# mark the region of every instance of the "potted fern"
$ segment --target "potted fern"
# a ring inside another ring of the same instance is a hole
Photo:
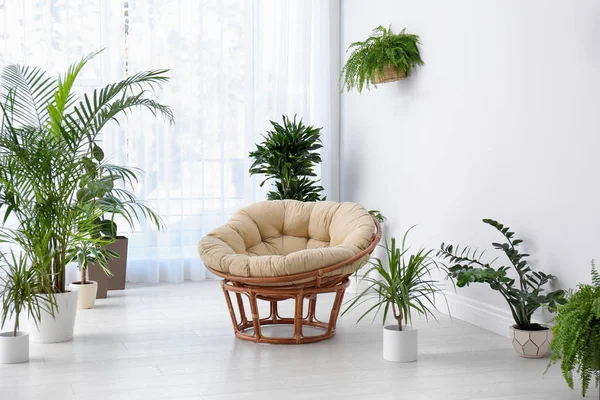
[[[8,320],[13,319],[12,331],[0,332],[0,364],[9,364],[27,362],[29,358],[29,334],[21,330],[21,318],[24,314],[37,323],[40,319],[41,312],[53,313],[54,309],[54,298],[42,295],[46,288],[40,287],[41,281],[38,276],[39,270],[27,264],[32,260],[25,254],[21,253],[17,256],[12,250],[10,254],[0,253],[0,299],[1,303],[0,322],[0,327],[5,326]]]
[[[592,260],[592,285],[580,284],[576,292],[568,294],[566,304],[558,306],[555,324],[552,328],[554,338],[550,346],[551,350],[551,357],[548,367],[560,361],[561,369],[564,377],[570,388],[574,388],[574,375],[579,374],[581,382],[581,391],[583,398],[593,380],[597,389],[600,383],[600,274],[596,269]]]
[[[411,228],[403,236],[400,247],[397,247],[395,237],[384,245],[387,258],[385,262],[378,258],[374,258],[370,263],[372,267],[368,270],[363,279],[369,282],[370,286],[349,302],[342,315],[366,303],[368,308],[359,318],[357,323],[374,311],[374,320],[383,309],[383,358],[388,361],[397,362],[411,362],[417,360],[418,344],[418,329],[412,326],[412,312],[436,318],[432,311],[437,311],[435,295],[445,296],[432,277],[432,271],[440,268],[436,262],[431,256],[432,250],[419,249],[416,253],[409,253],[410,248],[406,246],[406,240]],[[393,325],[385,325],[390,310],[395,321]],[[372,271],[378,274],[377,279],[367,275]]]
[[[550,283],[555,277],[540,271],[534,271],[529,265],[527,260],[528,254],[522,253],[517,249],[523,241],[514,237],[515,233],[510,231],[510,228],[492,219],[483,219],[484,223],[496,229],[505,239],[506,243],[491,243],[494,248],[503,252],[510,263],[496,268],[492,266],[493,262],[485,262],[482,258],[484,252],[467,246],[461,247],[443,243],[437,255],[451,264],[448,269],[451,277],[455,279],[458,287],[468,286],[472,283],[484,283],[489,285],[491,289],[499,292],[505,299],[515,322],[509,329],[510,338],[517,353],[523,358],[541,358],[545,356],[552,338],[552,333],[548,327],[532,321],[532,317],[535,311],[543,306],[552,307],[564,302],[564,290],[545,292],[544,286]],[[516,278],[511,277],[508,272],[512,269],[516,272]]]
[[[352,43],[347,51],[353,50],[341,71],[342,89],[349,91],[355,89],[360,93],[371,85],[402,80],[409,76],[417,65],[423,65],[418,46],[419,42],[419,35],[406,33],[406,27],[398,34],[392,33],[391,26],[387,28],[381,25],[374,29],[370,37],[365,40]]]
[[[274,180],[275,190],[268,191],[267,198],[271,200],[293,199],[307,202],[325,200],[321,193],[324,189],[313,177],[317,176],[314,170],[315,165],[321,162],[321,157],[318,150],[322,147],[320,136],[321,128],[315,128],[311,126],[305,126],[302,120],[297,121],[295,115],[293,120],[283,115],[283,125],[270,120],[273,127],[264,137],[264,142],[256,145],[256,150],[249,153],[253,161],[250,170],[250,175],[261,174],[266,177],[260,184],[261,188],[268,180]]]

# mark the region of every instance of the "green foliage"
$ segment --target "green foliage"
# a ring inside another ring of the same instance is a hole
[[[5,68],[0,78],[0,208],[4,225],[0,228],[4,240],[15,243],[28,254],[31,268],[39,269],[40,285],[50,293],[65,292],[65,270],[68,248],[78,242],[101,246],[106,242],[92,233],[98,229],[96,221],[103,216],[102,209],[80,205],[95,197],[90,187],[85,187],[94,163],[102,154],[96,143],[96,138],[104,126],[137,108],[144,108],[173,122],[173,116],[169,108],[150,98],[155,88],[169,79],[166,75],[167,70],[146,71],[79,97],[72,91],[80,71],[98,53],[93,53],[74,64],[63,74],[56,78],[50,77],[39,68],[12,65]],[[16,235],[5,224],[10,216],[15,220],[20,234]],[[100,180],[110,186],[112,178]]]
[[[22,312],[26,312],[29,317],[37,323],[41,317],[41,311],[43,310],[52,314],[56,305],[55,300],[53,295],[43,295],[44,288],[39,286],[42,281],[37,275],[38,270],[28,267],[28,259],[27,255],[22,253],[17,256],[12,250],[10,254],[0,253],[0,296],[1,302],[0,327],[4,325],[8,319],[14,317],[13,336],[16,336],[20,326],[20,317]]]
[[[268,200],[292,199],[302,201],[315,201],[326,200],[320,196],[324,189],[311,177],[315,177],[314,166],[322,161],[318,151],[322,146],[320,136],[321,128],[315,128],[311,126],[305,126],[302,119],[297,123],[295,116],[293,121],[283,115],[283,126],[276,122],[270,121],[274,130],[268,131],[264,143],[256,145],[256,150],[250,153],[250,157],[254,159],[250,169],[250,175],[263,174],[266,178],[260,183],[261,188],[268,180],[274,180],[277,191],[269,191]]]
[[[379,223],[383,223],[385,222],[387,218],[378,210],[370,210],[368,211]]]
[[[416,65],[424,65],[418,48],[419,36],[406,33],[404,28],[399,34],[392,33],[391,26],[387,29],[381,25],[374,29],[370,37],[364,41],[354,42],[349,46],[348,51],[353,50],[341,72],[343,83],[342,92],[345,86],[347,91],[357,89],[360,93],[365,88],[369,89],[376,75],[382,74],[386,65],[391,65],[399,72],[404,72],[408,77]]]
[[[411,228],[403,236],[400,248],[396,247],[396,239],[392,237],[390,242],[386,242],[384,246],[387,257],[387,268],[381,259],[377,258],[370,262],[372,266],[364,275],[362,279],[370,283],[369,287],[349,302],[348,307],[344,310],[343,315],[366,302],[376,302],[359,317],[358,322],[374,311],[374,320],[383,307],[383,324],[385,324],[390,308],[400,331],[404,325],[411,324],[413,311],[435,318],[432,310],[437,310],[435,299],[436,294],[444,296],[436,281],[432,279],[432,271],[440,268],[434,259],[430,257],[432,250],[419,249],[415,254],[409,254],[410,248],[406,246],[406,240]],[[367,276],[372,272],[377,272],[381,278],[377,279]]]
[[[77,192],[74,207],[86,213],[93,222],[94,228],[90,230],[82,229],[79,233],[85,240],[75,240],[68,249],[67,260],[76,262],[81,271],[82,283],[86,282],[85,269],[91,264],[97,263],[107,275],[113,276],[106,264],[110,258],[120,257],[117,253],[109,250],[104,246],[114,242],[117,236],[117,226],[113,219],[117,215],[122,216],[132,229],[136,220],[147,219],[159,229],[163,226],[162,219],[154,210],[138,200],[133,191],[133,184],[138,181],[141,171],[135,168],[130,168],[108,164],[104,160],[104,151],[97,145],[93,145],[92,150],[92,157],[84,159],[85,168],[87,173],[79,183],[79,188]]]
[[[560,360],[562,373],[570,388],[574,388],[574,374],[580,375],[582,386],[582,396],[585,396],[590,384],[594,379],[596,388],[600,383],[600,309],[598,305],[600,301],[600,277],[592,260],[592,285],[580,284],[577,291],[568,295],[566,304],[559,306],[557,310],[556,323],[552,329],[554,337],[551,346],[552,353],[548,367]]]
[[[477,248],[455,246],[442,244],[437,256],[449,261],[452,266],[448,268],[451,277],[456,279],[456,283],[458,287],[468,286],[472,283],[487,283],[492,289],[500,292],[507,302],[515,322],[519,329],[526,330],[538,330],[546,328],[531,322],[532,315],[541,306],[555,307],[559,303],[563,302],[564,290],[559,290],[543,294],[543,287],[556,277],[545,273],[533,271],[528,264],[527,260],[528,254],[520,253],[517,248],[523,241],[519,239],[513,239],[514,235],[510,228],[490,219],[483,219],[483,222],[493,227],[501,233],[505,239],[507,243],[492,243],[494,248],[503,252],[510,262],[509,266],[502,266],[495,268],[491,265],[496,259],[489,263],[482,261],[485,250],[480,252]],[[508,272],[512,267],[517,273],[517,280],[509,276]]]

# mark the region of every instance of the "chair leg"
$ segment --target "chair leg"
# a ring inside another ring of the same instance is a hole
[[[312,295],[309,299],[308,313],[307,318],[308,321],[311,322],[315,321],[316,303],[317,299],[317,295]]]
[[[240,293],[236,293],[237,302],[240,314],[241,324],[241,325],[245,326],[248,322],[247,317],[245,311],[245,307],[243,301],[242,295]]]
[[[258,342],[260,340],[261,336],[260,320],[257,303],[257,299],[255,294],[251,292],[249,296],[250,300],[250,305],[253,323],[255,340]]]
[[[294,321],[294,338],[296,339],[296,343],[300,343],[302,338],[303,314],[303,307],[304,295],[301,289],[298,295],[297,293],[296,299]]]
[[[239,328],[236,316],[234,311],[229,292],[223,287],[223,290],[230,315],[233,324],[234,330],[234,332],[239,332]],[[224,286],[223,283],[222,286]]]
[[[345,287],[340,290],[337,290],[336,297],[334,301],[330,315],[328,326],[326,333],[328,335],[335,331],[335,328],[339,314],[345,291]]]
[[[270,302],[270,310],[272,323],[275,324],[277,323],[278,313],[278,306],[277,301],[274,301],[274,300]]]

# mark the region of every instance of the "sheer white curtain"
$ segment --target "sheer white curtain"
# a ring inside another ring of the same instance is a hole
[[[146,172],[136,188],[137,195],[155,208],[165,218],[166,228],[159,232],[144,223],[130,233],[128,280],[139,282],[179,282],[185,279],[204,279],[206,274],[196,251],[197,241],[243,205],[263,199],[264,192],[248,174],[249,162],[247,155],[272,120],[281,120],[281,114],[298,115],[308,124],[323,127],[324,161],[319,171],[330,200],[337,198],[338,78],[338,0],[127,0],[36,1],[0,0],[0,64],[21,63],[36,65],[58,72],[83,55],[100,48],[108,49],[89,67],[79,89],[85,91],[144,69],[169,68],[172,80],[157,94],[161,102],[171,105],[176,118],[176,125],[170,126],[141,111],[135,113],[121,126],[114,125],[104,132],[103,145],[112,162],[143,168]]]

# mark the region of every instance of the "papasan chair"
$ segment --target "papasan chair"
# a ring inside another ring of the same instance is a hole
[[[241,339],[263,343],[288,344],[312,343],[333,337],[345,290],[349,284],[349,276],[365,264],[381,236],[381,229],[378,223],[362,206],[353,203],[319,202],[303,202],[292,200],[262,201],[237,211],[225,225],[213,230],[199,242],[199,253],[208,270],[223,278],[222,285],[236,336]],[[320,322],[315,316],[318,295],[328,293],[336,294],[328,322]],[[293,325],[293,337],[276,337],[264,335],[260,328],[266,325]],[[295,300],[294,318],[282,318],[278,312],[278,302],[289,299]],[[262,318],[259,314],[258,300],[270,302],[270,315]],[[304,326],[321,329],[322,333],[317,335],[303,335]],[[247,296],[250,309],[250,321],[245,307],[243,296]],[[232,293],[237,303],[239,320],[234,309]],[[304,301],[308,301],[307,312],[304,316]]]

